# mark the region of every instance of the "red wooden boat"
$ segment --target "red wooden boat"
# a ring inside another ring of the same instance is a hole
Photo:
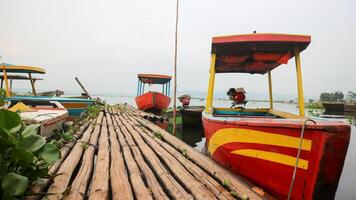
[[[313,120],[304,117],[304,103],[300,59],[300,52],[307,48],[311,40],[311,36],[279,34],[247,34],[243,35],[216,37],[212,38],[212,51],[208,95],[205,109],[202,115],[203,124],[206,138],[208,142],[208,151],[215,160],[263,189],[273,196],[279,199],[333,199],[335,194],[342,171],[350,137],[350,126],[342,122]],[[247,109],[243,106],[228,108],[213,108],[213,97],[215,77],[215,73],[235,73],[268,74],[266,81],[269,85],[270,108]],[[273,110],[271,70],[286,63],[295,56],[299,102],[299,115]]]
[[[138,85],[137,96],[135,99],[138,109],[148,112],[156,113],[160,113],[163,110],[168,108],[171,100],[169,96],[170,90],[170,84],[171,76],[154,74],[138,74]],[[145,84],[158,84],[162,85],[162,93],[159,92],[149,91],[145,93],[144,94],[144,90]]]

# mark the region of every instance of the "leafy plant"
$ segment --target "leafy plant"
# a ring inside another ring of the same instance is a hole
[[[59,151],[55,144],[46,142],[45,138],[37,134],[38,124],[26,126],[22,123],[20,116],[17,113],[2,109],[0,109],[0,181],[1,185],[0,192],[2,199],[16,199],[21,197],[26,191],[30,183],[48,175],[48,167],[53,163],[59,159]]]
[[[164,137],[160,132],[156,131],[155,133],[154,131],[154,136],[159,139],[162,140],[163,140]]]
[[[187,149],[183,148],[182,150],[181,148],[181,153],[185,158],[189,159],[189,158],[188,154]]]
[[[5,101],[6,93],[4,89],[0,88],[0,107],[2,107],[5,103]]]
[[[321,102],[314,102],[310,103],[307,103],[305,106],[305,108],[310,109],[324,109],[324,108]]]

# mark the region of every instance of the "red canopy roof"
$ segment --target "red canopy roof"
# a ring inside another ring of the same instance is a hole
[[[171,76],[166,75],[152,74],[138,74],[138,77],[141,82],[151,84],[164,84],[170,81],[171,80]]]
[[[311,41],[311,37],[306,35],[275,34],[256,34],[251,34],[227,36],[212,37],[212,53],[216,53],[215,69],[216,73],[253,73],[264,74],[282,64],[287,64],[288,60],[294,57],[294,51],[297,47],[301,52],[308,46]]]

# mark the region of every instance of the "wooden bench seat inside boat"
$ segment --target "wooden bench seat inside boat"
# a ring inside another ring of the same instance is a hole
[[[272,109],[267,109],[263,108],[257,109],[234,108],[215,108],[213,114],[214,117],[228,117],[249,118],[274,118],[295,119],[303,119],[304,117],[290,113],[285,112]]]

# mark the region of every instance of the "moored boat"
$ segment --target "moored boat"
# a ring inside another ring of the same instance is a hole
[[[323,102],[322,104],[325,109],[326,112],[333,113],[338,113],[351,112],[349,113],[355,112],[356,114],[356,104],[354,103],[336,102]]]
[[[15,104],[15,103],[23,101],[57,101],[61,103],[68,111],[70,120],[79,117],[81,113],[85,111],[87,107],[94,103],[94,100],[89,99],[77,98],[62,97],[52,96],[39,96],[36,90],[35,83],[39,78],[32,77],[33,74],[45,74],[45,70],[43,68],[27,66],[20,66],[4,63],[0,63],[0,69],[2,70],[2,74],[0,74],[3,78],[2,81],[5,86],[6,96],[6,100],[10,101]],[[12,80],[7,77],[15,77],[20,74],[24,74],[29,75],[18,79],[27,80],[31,83],[32,90],[32,94],[20,95],[12,93]],[[14,74],[8,74],[12,72]]]
[[[201,121],[202,113],[203,109],[204,111],[204,106],[187,106],[189,107],[184,107],[179,110],[182,116],[183,125],[183,129],[185,127],[198,127],[202,125]]]
[[[23,102],[19,102],[15,104],[11,103],[9,111],[10,110],[14,112],[18,112],[25,124],[40,124],[39,130],[39,134],[43,136],[48,137],[52,136],[54,130],[62,129],[62,125],[66,120],[68,116],[68,112],[59,102],[53,101],[25,101]]]
[[[212,38],[212,47],[209,86],[205,110],[202,115],[204,131],[208,144],[208,150],[213,159],[265,190],[279,199],[333,199],[335,195],[342,170],[350,138],[350,127],[342,122],[332,121],[311,120],[305,117],[300,56],[300,52],[307,48],[311,40],[311,36],[280,34],[247,34],[217,37]],[[213,106],[213,96],[216,73],[236,73],[267,74],[267,80],[269,87],[270,108],[264,108],[248,109],[243,106],[247,103],[244,94],[237,92],[233,87],[228,92],[234,102],[232,108],[218,108]],[[293,57],[295,57],[298,91],[299,115],[278,111],[273,108],[272,81],[271,71],[282,64],[286,64]]]
[[[171,76],[154,74],[138,74],[138,83],[137,96],[135,99],[138,109],[148,112],[156,113],[157,114],[164,110],[168,108],[171,100],[169,96],[170,90],[170,84]],[[145,90],[145,85],[147,84],[157,84],[162,85],[162,93],[153,91],[144,92]]]

